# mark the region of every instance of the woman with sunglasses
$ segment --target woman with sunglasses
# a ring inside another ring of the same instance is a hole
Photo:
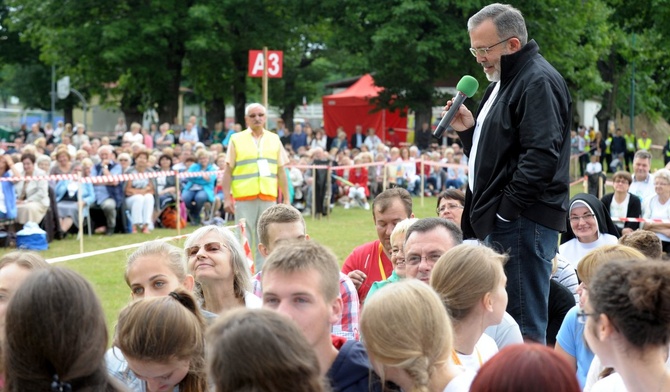
[[[211,225],[202,227],[191,234],[184,245],[187,259],[188,271],[193,274],[201,290],[203,299],[202,305],[205,310],[216,313],[241,306],[249,308],[260,308],[263,302],[251,292],[250,274],[245,255],[236,237],[228,228]]]
[[[604,245],[610,245],[618,243],[619,232],[606,211],[605,205],[596,197],[592,195],[584,193],[576,194],[570,201],[567,227],[567,231],[561,235],[561,244],[559,247],[559,254],[576,269],[580,260],[590,251]]]

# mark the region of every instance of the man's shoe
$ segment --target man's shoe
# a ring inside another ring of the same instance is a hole
[[[106,233],[107,236],[112,236],[114,233],[115,229],[113,228],[107,228]]]

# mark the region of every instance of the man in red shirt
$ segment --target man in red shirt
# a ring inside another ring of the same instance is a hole
[[[360,302],[362,305],[368,292],[375,281],[385,280],[392,274],[393,268],[390,259],[391,248],[390,236],[397,223],[405,219],[413,217],[412,208],[412,200],[408,191],[402,188],[391,188],[381,193],[374,199],[372,209],[378,240],[358,246],[346,259],[341,271],[350,277],[357,289]]]

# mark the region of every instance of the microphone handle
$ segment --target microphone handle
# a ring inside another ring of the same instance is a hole
[[[460,91],[458,91],[450,108],[441,120],[438,125],[436,129],[433,133],[433,137],[437,139],[441,139],[443,135],[446,130],[461,106],[465,101],[468,97]]]

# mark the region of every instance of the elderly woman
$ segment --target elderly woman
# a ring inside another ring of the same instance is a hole
[[[211,225],[199,228],[189,236],[184,245],[189,273],[193,275],[201,287],[203,299],[202,306],[205,310],[216,313],[242,306],[249,308],[261,308],[261,300],[251,292],[251,280],[243,250],[234,234],[228,228]]]
[[[155,205],[155,193],[156,187],[153,179],[147,178],[139,178],[126,181],[125,188],[125,192],[126,198],[125,203],[131,214],[132,233],[137,233],[138,229],[147,234],[151,232],[152,219]],[[128,171],[127,174],[142,174],[153,171],[148,166],[148,151],[140,151],[135,156],[135,166]]]
[[[670,219],[670,185],[670,170],[666,169],[661,169],[656,172],[653,177],[655,193],[645,205],[644,219],[662,219],[666,220]],[[670,253],[670,223],[644,223],[643,229],[654,232],[662,242],[663,252],[667,254]]]
[[[122,170],[122,173],[126,173],[131,167],[131,163],[132,163],[130,154],[124,152],[118,155],[118,161],[121,166]]]
[[[214,189],[216,180],[216,174],[206,174],[196,177],[189,177],[185,178],[185,183],[182,194],[182,198],[189,211],[189,220],[195,225],[200,225],[200,212],[206,202],[213,203],[215,199]],[[204,150],[199,150],[196,154],[197,163],[190,166],[187,172],[191,173],[196,172],[212,172],[217,171],[217,167],[210,162],[210,157],[208,152]]]
[[[31,222],[40,223],[44,217],[50,205],[50,201],[48,191],[48,184],[47,180],[32,180],[28,181],[20,181],[15,184],[15,192],[17,199],[17,216],[16,220],[20,225],[30,221]],[[17,169],[18,173],[13,173],[19,177],[38,176],[46,176],[46,173],[35,166],[36,158],[32,153],[23,153],[20,159],[23,165],[23,170],[18,170],[16,165],[12,170]]]
[[[637,218],[641,217],[641,202],[640,198],[628,192],[632,182],[632,178],[631,174],[625,171],[618,171],[613,175],[614,192],[605,195],[601,198],[606,210],[612,219],[624,217]],[[640,224],[637,222],[622,222],[614,221],[622,235],[628,234],[639,228]]]
[[[588,252],[601,246],[615,244],[618,242],[619,232],[609,216],[606,212],[604,204],[596,197],[590,194],[580,193],[573,197],[570,201],[569,205],[568,228],[566,233],[562,234],[559,249],[559,253],[576,269],[579,262]]]
[[[80,187],[77,181],[64,180],[57,182],[55,190],[58,210],[60,219],[61,228],[64,233],[68,233],[72,226],[78,227],[79,223],[79,217],[78,194]],[[95,201],[95,195],[92,183],[81,183],[81,189],[82,193],[81,198],[82,207],[91,206]],[[89,177],[94,163],[90,158],[85,158],[82,162],[80,166],[75,167],[74,171],[81,173],[82,177]]]
[[[387,279],[383,281],[374,282],[365,300],[367,300],[379,289],[387,285],[387,284],[397,282],[405,278],[406,274],[405,270],[406,270],[404,250],[404,245],[405,235],[410,226],[419,219],[414,218],[408,218],[397,223],[390,236],[390,239],[392,248],[391,253],[391,262],[393,266],[393,271],[391,276]]]
[[[72,157],[69,152],[66,146],[61,145],[57,149],[55,153],[56,164],[51,169],[50,174],[54,175],[61,174],[70,174],[72,171]]]

